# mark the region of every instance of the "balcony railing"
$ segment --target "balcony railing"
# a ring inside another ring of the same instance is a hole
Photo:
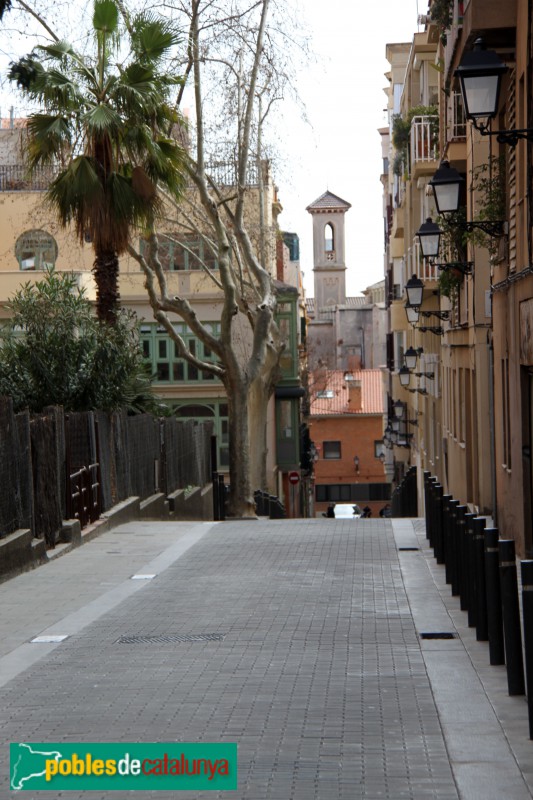
[[[411,150],[411,165],[413,166],[418,162],[427,162],[436,160],[438,151],[438,116],[415,116],[412,121],[410,138]]]
[[[59,167],[51,166],[44,166],[36,167],[30,175],[27,165],[0,165],[0,192],[21,191],[45,191],[58,172]],[[218,187],[235,186],[237,181],[237,170],[235,162],[214,162],[206,164],[206,172]],[[259,182],[259,175],[257,162],[251,162],[248,167],[246,182],[246,186],[257,186]]]
[[[418,237],[414,237],[412,245],[407,252],[407,277],[415,275],[423,281],[427,282],[432,281],[437,281],[438,277],[438,268],[421,257],[420,246]]]
[[[448,100],[447,138],[450,141],[461,139],[466,138],[466,119],[463,106],[462,97],[460,92],[452,92]]]
[[[0,192],[21,191],[45,191],[57,173],[58,168],[53,166],[44,166],[36,167],[30,175],[28,169],[25,165],[0,165]]]

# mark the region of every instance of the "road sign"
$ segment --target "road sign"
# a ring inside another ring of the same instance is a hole
[[[299,473],[295,471],[291,471],[288,475],[288,480],[291,485],[295,485],[299,483],[300,479]]]

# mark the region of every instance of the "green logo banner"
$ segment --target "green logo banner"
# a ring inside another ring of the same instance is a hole
[[[10,790],[51,790],[55,791],[80,790],[151,790],[179,791],[184,790],[237,790],[237,743],[71,743],[10,743]]]

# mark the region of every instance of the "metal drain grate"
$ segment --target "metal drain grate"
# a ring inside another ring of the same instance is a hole
[[[421,639],[426,640],[448,640],[457,638],[457,634],[450,632],[423,632],[419,634]]]
[[[401,552],[412,552],[417,551],[417,553],[420,549],[421,548],[413,546],[411,547],[406,546],[404,547],[398,547],[398,551]]]
[[[143,643],[147,644],[168,643],[197,642],[195,641],[222,641],[226,635],[221,633],[206,633],[202,634],[182,634],[184,635],[172,634],[150,635],[149,636],[141,635],[121,636],[115,643],[125,643],[132,644]]]

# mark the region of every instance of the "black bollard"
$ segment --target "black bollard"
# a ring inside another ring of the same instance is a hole
[[[450,504],[453,500],[452,495],[444,494],[442,500],[442,507],[443,511],[442,518],[442,536],[443,554],[445,566],[445,579],[447,584],[451,584],[451,513]]]
[[[522,560],[521,565],[522,593],[523,627],[524,637],[525,664],[527,688],[527,694],[529,725],[529,736],[533,741],[533,560]]]
[[[504,632],[505,658],[507,670],[508,692],[510,696],[525,694],[525,688],[522,647],[516,561],[514,540],[499,540],[500,581],[502,598],[502,609]]]
[[[450,537],[451,553],[450,551],[451,563],[451,592],[452,596],[459,596],[459,573],[458,562],[459,562],[457,546],[458,546],[458,525],[460,502],[456,500],[452,500],[449,505],[451,521],[450,529],[451,533]]]
[[[505,664],[502,612],[499,567],[498,528],[485,529],[485,570],[489,651],[490,665],[500,665]]]
[[[477,641],[488,641],[487,603],[486,596],[485,562],[484,547],[484,539],[485,519],[477,516],[473,522],[474,533],[475,589],[476,623],[476,637]]]
[[[213,506],[213,517],[214,521],[220,521],[219,502],[218,477],[218,472],[214,471],[212,473],[212,484]]]
[[[224,521],[226,517],[226,494],[223,474],[218,474],[219,496],[219,520]]]
[[[475,603],[476,589],[475,584],[476,578],[474,552],[474,520],[476,515],[472,513],[467,513],[465,518],[464,564],[466,603],[466,607],[468,614],[468,626],[472,628],[476,626],[476,601]]]
[[[434,554],[436,558],[437,564],[444,565],[443,533],[443,488],[439,483],[435,487],[435,545]]]
[[[429,471],[424,471],[423,475],[424,485],[424,495],[426,536],[431,546],[432,538],[432,533],[433,519],[432,514],[433,510],[431,494],[431,476]]]

